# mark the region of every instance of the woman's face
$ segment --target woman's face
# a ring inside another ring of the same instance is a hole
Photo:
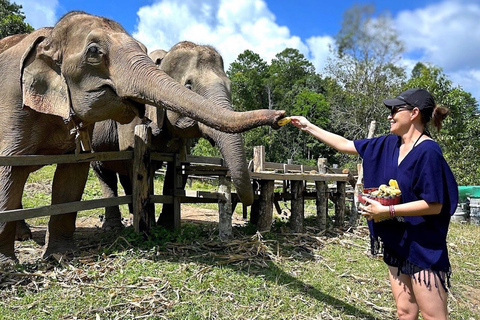
[[[392,107],[390,115],[387,117],[390,122],[390,132],[394,134],[400,135],[408,131],[412,123],[411,114],[412,108],[407,105]]]

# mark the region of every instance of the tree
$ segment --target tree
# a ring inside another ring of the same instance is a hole
[[[400,86],[405,78],[404,69],[396,66],[404,49],[389,15],[383,13],[373,20],[374,6],[355,6],[345,12],[341,29],[336,37],[336,47],[333,51],[334,55],[328,62],[326,67],[327,75],[331,80],[327,97],[332,109],[332,130],[351,139],[365,138],[371,121],[376,119],[378,132],[385,132],[387,128],[387,111],[381,101],[387,97],[398,94]]]
[[[23,6],[18,5],[7,0],[0,0],[0,39],[11,35],[25,33],[31,33],[34,29],[32,26],[25,22],[25,16],[21,10]]]
[[[405,88],[422,88],[428,90],[435,98],[437,104],[445,106],[450,109],[450,115],[444,120],[444,125],[440,133],[430,129],[432,135],[442,148],[445,157],[455,175],[457,182],[461,185],[477,185],[480,180],[480,157],[477,156],[480,149],[480,116],[478,110],[478,104],[471,94],[458,87],[452,87],[452,83],[439,67],[418,63],[412,71],[412,76],[407,82]]]

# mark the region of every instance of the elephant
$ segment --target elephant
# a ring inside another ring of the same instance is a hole
[[[285,116],[283,110],[258,110],[246,112],[235,112],[218,106],[211,101],[187,89],[158,68],[146,53],[146,47],[130,36],[116,21],[79,11],[66,13],[53,27],[38,29],[7,45],[7,49],[0,53],[0,86],[2,93],[0,104],[0,156],[25,155],[56,155],[91,150],[90,142],[95,122],[112,119],[121,124],[129,123],[137,116],[143,117],[146,104],[174,111],[192,118],[221,131],[237,133],[262,125],[269,125],[278,129],[277,121]],[[57,164],[53,178],[51,203],[56,204],[81,200],[89,169],[88,163]],[[28,175],[41,166],[0,166],[0,212],[22,208],[22,194]],[[66,214],[50,216],[43,257],[47,259],[51,254],[69,252],[75,249],[74,237],[76,212]],[[0,264],[11,264],[17,261],[14,251],[16,221],[1,221],[0,226]]]
[[[219,131],[174,111],[156,108],[146,105],[146,120],[138,118],[126,125],[117,124],[110,120],[100,122],[95,125],[92,141],[93,148],[97,151],[115,151],[133,148],[134,138],[134,126],[143,122],[148,123],[152,128],[152,151],[163,152],[171,152],[185,154],[185,149],[188,139],[203,137],[218,147],[230,171],[231,177],[239,198],[244,205],[250,205],[253,201],[253,192],[241,133],[227,133]],[[169,75],[187,88],[211,100],[216,101],[219,106],[231,110],[231,83],[224,71],[223,58],[212,46],[200,45],[187,41],[183,41],[173,46],[168,52],[164,50],[156,50],[149,54],[155,64]],[[91,163],[101,183],[104,196],[109,197],[118,196],[116,172],[127,195],[131,193],[131,179],[132,161],[98,162]],[[120,209],[116,206],[106,208],[102,227],[106,229],[122,228]],[[173,227],[173,206],[165,203],[157,223],[168,228]],[[164,183],[163,194],[169,194],[173,188],[173,176],[174,168],[168,164]]]

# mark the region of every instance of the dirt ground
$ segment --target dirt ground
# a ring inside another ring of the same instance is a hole
[[[20,263],[33,263],[39,259],[42,255],[43,247],[45,243],[45,238],[47,226],[30,226],[32,233],[32,241],[15,241],[15,247],[16,255]],[[99,245],[90,241],[103,234],[105,231],[101,229],[102,223],[101,218],[97,216],[77,217],[75,236],[76,243],[80,251]],[[201,208],[183,204],[181,210],[182,218],[182,222],[207,223],[218,223],[218,210]],[[232,226],[240,226],[245,225],[248,221],[239,214],[233,212],[232,219]],[[123,223],[127,227],[131,225],[133,219],[124,219]]]

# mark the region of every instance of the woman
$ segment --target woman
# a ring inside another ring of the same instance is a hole
[[[420,311],[424,319],[448,319],[447,300],[447,288],[451,272],[446,243],[446,238],[451,215],[455,212],[458,200],[458,188],[454,177],[442,154],[440,147],[430,136],[426,125],[433,119],[433,125],[439,130],[448,112],[447,108],[436,106],[432,95],[423,89],[409,89],[393,99],[384,100],[385,106],[390,109],[389,121],[391,134],[377,138],[352,141],[317,127],[301,116],[291,116],[291,124],[307,132],[328,145],[342,152],[354,155],[358,154],[363,158],[364,186],[370,188],[389,183],[390,179],[396,179],[402,194],[402,203],[394,206],[385,206],[374,200],[365,198],[366,204],[358,206],[363,215],[368,219],[373,254],[377,254],[381,246],[384,260],[388,267],[390,284],[395,300],[399,319],[417,319]]]

